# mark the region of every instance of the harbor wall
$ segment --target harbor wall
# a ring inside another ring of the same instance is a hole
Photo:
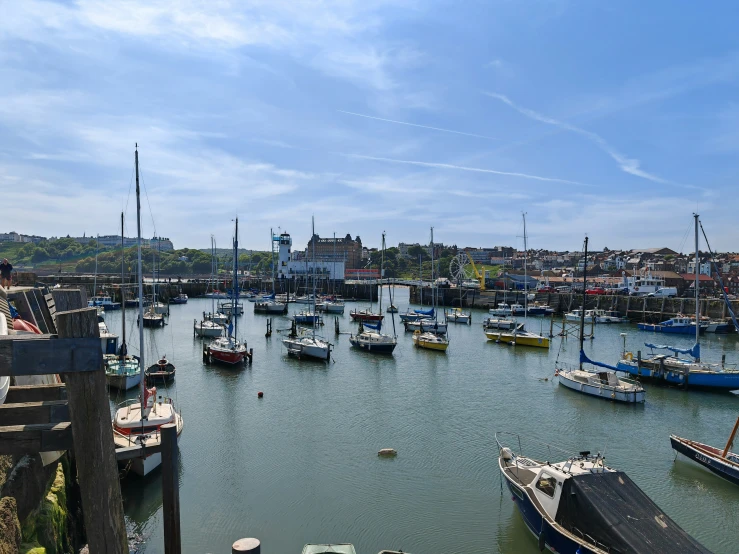
[[[645,322],[656,323],[679,314],[691,315],[695,313],[695,298],[659,298],[633,297],[622,295],[587,295],[585,309],[598,309],[615,310],[635,322]],[[525,296],[523,292],[497,291],[481,291],[473,289],[463,290],[460,302],[460,291],[456,288],[441,288],[436,290],[437,298],[437,305],[445,307],[461,307],[487,309],[492,308],[503,302],[524,304]],[[537,294],[529,303],[536,302],[550,306],[558,313],[564,313],[579,308],[582,304],[582,295],[577,293],[560,294],[556,293]],[[701,315],[718,319],[724,319],[730,316],[722,298],[701,298],[700,303]],[[429,306],[432,301],[432,290],[424,286],[422,302],[420,288],[412,285],[410,298],[412,303],[422,303]],[[739,301],[731,301],[732,308],[736,314],[739,309]]]

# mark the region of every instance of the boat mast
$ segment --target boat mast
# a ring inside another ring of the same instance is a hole
[[[127,352],[126,343],[126,329],[125,306],[126,302],[124,284],[124,276],[125,270],[124,255],[124,214],[122,211],[121,216],[121,298],[122,320],[122,343],[119,352],[121,361],[124,360]]]
[[[419,279],[420,303],[422,307],[423,305],[423,290],[422,269],[422,253],[423,252],[419,253]]]
[[[431,251],[431,281],[432,303],[432,307],[434,310],[434,317],[436,317],[436,311],[435,313],[436,305],[436,293],[434,277],[434,250],[433,231],[433,227],[431,227],[430,247]]]
[[[383,293],[382,286],[383,288],[384,268],[384,264],[385,242],[385,233],[383,230],[382,237],[382,246],[381,259],[380,282],[380,286],[378,298],[378,313],[382,315],[382,303]]]
[[[215,259],[216,253],[215,239],[213,235],[211,235],[211,282],[217,284],[216,271],[216,266],[217,264]],[[215,307],[215,286],[213,286],[211,290],[212,309],[211,313],[212,317],[216,312]]]
[[[237,275],[238,269],[238,216],[235,221],[235,234],[233,242],[234,254],[233,270],[232,289],[232,302],[231,317],[233,320],[234,327],[233,340],[237,341],[237,319],[236,315],[237,305],[237,300],[239,295],[238,286],[238,279]]]
[[[96,246],[95,267],[94,284],[93,296],[94,298],[97,294],[97,283],[98,263],[99,241],[99,235],[96,235]]]
[[[524,324],[527,320],[528,306],[528,292],[527,269],[527,244],[526,225],[525,212],[522,212],[523,222],[524,256]]]
[[[699,254],[699,233],[698,229],[699,225],[699,215],[694,213],[695,227],[695,300],[696,318],[695,322],[696,328],[696,344],[699,344],[700,326],[700,314],[699,291],[699,279],[700,275]],[[696,358],[696,362],[700,362],[700,357]]]
[[[583,352],[584,338],[585,309],[586,295],[587,264],[588,242],[588,238],[586,235],[584,246],[584,254],[583,277],[583,290],[582,295],[583,299],[583,303],[581,311],[580,324],[580,352]],[[579,369],[582,370],[583,366],[581,357],[580,356]]]
[[[336,274],[335,276],[336,256],[336,234],[334,231],[333,238],[333,259],[332,282],[332,295],[336,296],[335,295],[335,282]]]
[[[312,292],[312,336],[315,346],[316,313],[316,295],[315,272],[315,242],[316,244],[315,235],[314,216],[312,216],[312,266],[311,270],[313,291]]]
[[[139,169],[137,143],[136,142],[135,159],[136,191],[137,221],[137,277],[139,293],[139,359],[140,371],[143,373],[145,367],[144,354],[144,340],[143,301],[144,303],[143,290],[142,255],[141,235],[140,198]],[[148,418],[146,416],[144,401],[145,397],[145,380],[143,374],[140,382],[141,402],[141,410],[142,428],[143,426],[143,421]]]

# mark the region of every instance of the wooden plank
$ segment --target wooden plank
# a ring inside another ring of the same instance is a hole
[[[57,423],[69,421],[69,414],[67,400],[55,400],[53,401],[44,401],[0,404],[0,422],[7,426],[20,425],[50,423]]]
[[[179,453],[177,439],[177,424],[165,424],[160,427],[162,451],[162,483],[164,547],[165,554],[181,554],[180,514],[178,467],[179,463]]]
[[[123,461],[135,458],[140,458],[146,455],[161,453],[162,446],[161,443],[146,447],[145,449],[140,446],[136,446],[117,448],[115,451],[117,461]]]
[[[101,346],[99,338],[60,339],[52,335],[9,335],[0,337],[0,376],[38,375],[84,371],[94,371],[101,368],[103,362]],[[99,330],[96,322],[96,327],[99,337]]]
[[[0,454],[23,455],[49,451],[68,450],[72,445],[71,422],[58,423],[36,424],[8,426],[0,427]]]
[[[41,402],[45,401],[66,400],[66,385],[62,383],[57,384],[43,385],[33,385],[11,386],[6,397],[6,403]]]
[[[112,554],[129,554],[128,544],[108,400],[105,374],[100,363],[98,371],[79,371],[66,374],[66,380],[70,414],[77,464],[77,472],[82,502],[82,508],[90,552]],[[56,313],[56,327],[61,338],[84,339],[100,335],[95,307]],[[98,353],[102,354],[98,343]]]
[[[16,291],[8,294],[8,299],[15,307],[21,318],[33,324],[38,326],[37,322],[25,293],[24,291]]]
[[[40,324],[39,326],[42,331],[46,333],[51,333],[55,332],[55,328],[53,320],[41,289],[36,288],[29,292],[32,297],[29,301],[33,310],[37,320]]]
[[[81,309],[82,308],[87,307],[87,297],[86,292],[82,289],[52,289],[51,292],[57,312]]]

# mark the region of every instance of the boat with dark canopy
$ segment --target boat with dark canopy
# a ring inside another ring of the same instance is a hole
[[[512,444],[521,445],[521,437],[508,433],[497,433],[496,438],[499,448],[499,469],[527,526],[538,539],[540,550],[548,549],[559,554],[604,554],[608,553],[657,554],[704,554],[710,552],[681,528],[666,514],[623,472],[607,466],[603,456],[585,451],[559,462],[542,461],[525,456],[502,444],[500,438],[503,434],[510,438]],[[551,455],[556,448],[548,445],[542,445]]]

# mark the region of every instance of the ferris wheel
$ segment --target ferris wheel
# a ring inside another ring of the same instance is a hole
[[[460,253],[451,259],[449,270],[450,275],[455,282],[460,283],[463,281],[471,278],[472,274],[469,269],[468,256],[464,253]]]

